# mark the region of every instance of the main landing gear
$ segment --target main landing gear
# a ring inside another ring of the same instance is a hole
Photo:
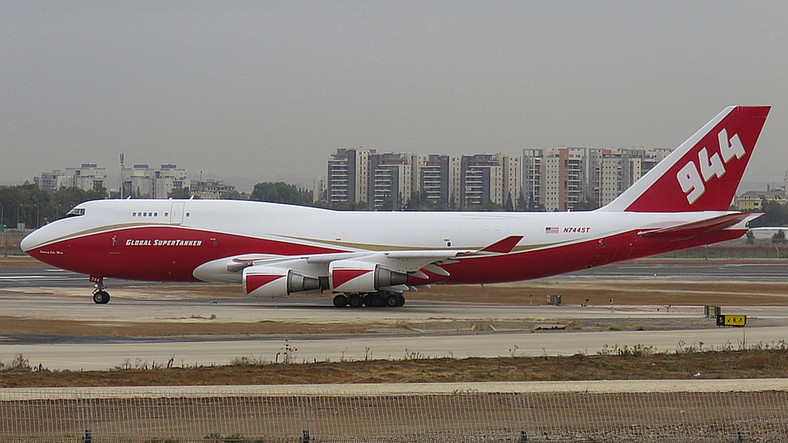
[[[93,293],[93,299],[94,303],[99,304],[107,304],[110,300],[110,294],[105,291],[106,287],[103,282],[103,277],[91,276],[90,279],[91,282],[95,283],[95,289]]]
[[[373,307],[402,307],[405,303],[405,299],[403,295],[399,293],[381,292],[365,293],[339,294],[334,297],[333,301],[334,307],[342,307],[349,306],[353,308],[358,308],[362,306]]]

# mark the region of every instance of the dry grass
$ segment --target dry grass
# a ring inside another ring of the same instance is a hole
[[[788,377],[788,349],[738,351],[682,352],[663,354],[616,352],[612,355],[577,355],[569,357],[513,357],[453,359],[449,358],[357,361],[353,362],[319,362],[295,364],[251,364],[243,359],[237,359],[234,365],[202,367],[180,367],[149,369],[120,369],[108,371],[5,371],[0,378],[0,387],[124,386],[276,384],[314,384],[403,382],[407,383],[436,382],[620,380],[663,379],[784,378]]]

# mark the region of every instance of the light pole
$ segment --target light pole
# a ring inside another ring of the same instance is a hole
[[[3,256],[6,257],[8,256],[8,228],[4,224],[4,203],[0,201],[0,223],[3,227],[4,243],[4,251]]]

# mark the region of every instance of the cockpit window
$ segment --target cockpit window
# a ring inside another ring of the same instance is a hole
[[[68,212],[66,216],[69,217],[81,216],[85,214],[85,208],[81,208],[75,207]]]

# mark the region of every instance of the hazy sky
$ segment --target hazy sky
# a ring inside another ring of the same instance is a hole
[[[728,104],[773,106],[745,179],[755,183],[783,181],[788,157],[788,2],[658,1],[529,2],[525,1],[368,1],[348,2],[248,1],[0,1],[0,184],[23,183],[41,172],[95,162],[117,177],[119,153],[125,152],[126,163],[171,164],[219,177],[246,177],[254,182],[283,180],[304,185],[325,174],[327,157],[338,147],[375,147],[378,151],[459,153],[496,152],[519,154],[524,147],[559,146],[677,146]]]

